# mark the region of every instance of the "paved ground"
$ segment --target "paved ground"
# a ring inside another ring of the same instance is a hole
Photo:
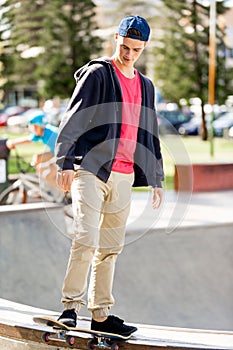
[[[169,232],[179,227],[213,225],[233,223],[233,190],[231,191],[207,192],[193,193],[193,194],[184,192],[166,191],[164,194],[164,199],[163,204],[159,210],[153,210],[151,207],[151,192],[133,192],[133,199],[129,221],[129,230],[136,228],[140,230],[146,227],[158,228],[162,228]]]

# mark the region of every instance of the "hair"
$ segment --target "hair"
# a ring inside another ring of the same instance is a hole
[[[139,36],[137,37],[142,37],[142,33],[138,30],[133,28],[129,28],[127,32],[127,36],[130,35]]]

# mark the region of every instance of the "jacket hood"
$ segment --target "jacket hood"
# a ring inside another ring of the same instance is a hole
[[[75,72],[74,77],[77,83],[80,78],[89,70],[91,66],[98,65],[105,65],[109,72],[110,76],[110,78],[112,82],[114,97],[115,108],[117,112],[119,111],[119,107],[117,101],[116,93],[116,89],[114,81],[114,76],[113,78],[114,73],[114,69],[111,63],[111,58],[107,57],[99,57],[101,58],[94,59],[90,61]]]
[[[108,57],[99,57],[101,58],[94,59],[90,61],[86,64],[80,68],[75,72],[74,77],[77,84],[77,82],[81,77],[88,69],[91,66],[95,64],[102,64],[108,66],[111,70],[111,59]]]

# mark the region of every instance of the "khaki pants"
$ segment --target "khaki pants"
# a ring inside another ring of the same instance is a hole
[[[126,222],[129,214],[131,197],[131,189],[134,178],[134,174],[124,174],[112,172],[107,183],[105,183],[88,171],[82,170],[77,170],[72,186],[72,196],[74,219],[74,236],[71,249],[69,261],[63,287],[63,295],[62,299],[65,309],[75,308],[77,313],[84,302],[83,298],[87,290],[87,282],[89,271],[92,265],[88,294],[88,309],[91,311],[94,318],[107,316],[110,308],[114,303],[114,299],[112,295],[112,291],[115,263],[118,255],[122,250],[124,243]]]

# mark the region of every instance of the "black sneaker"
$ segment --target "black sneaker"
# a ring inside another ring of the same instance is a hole
[[[75,311],[75,309],[66,309],[68,310],[64,310],[60,317],[59,316],[58,321],[64,324],[69,327],[76,327],[77,319],[77,315]]]
[[[109,333],[117,334],[119,335],[128,336],[134,332],[137,331],[137,328],[133,326],[129,326],[124,324],[124,321],[119,318],[115,316],[110,315],[106,320],[102,322],[98,322],[94,320],[92,320],[91,325],[91,329],[97,331]]]

